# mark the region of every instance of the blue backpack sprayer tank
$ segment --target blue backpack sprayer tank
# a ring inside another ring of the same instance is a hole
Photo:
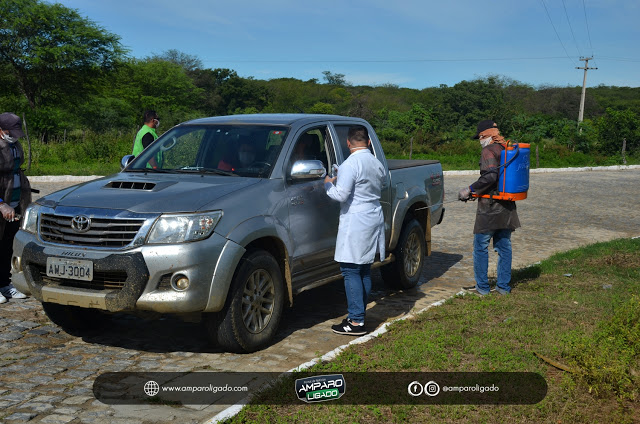
[[[520,143],[516,143],[512,145],[507,145],[501,155],[501,161],[497,188],[498,194],[489,194],[479,195],[474,193],[473,197],[477,198],[479,197],[500,200],[516,201],[526,199],[529,186],[530,148],[530,144]]]

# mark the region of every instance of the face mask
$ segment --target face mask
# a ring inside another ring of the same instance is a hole
[[[4,133],[1,137],[2,139],[11,144],[16,142],[17,140],[17,138],[10,137],[9,135],[5,134]]]
[[[490,135],[489,137],[483,138],[482,138],[479,140],[483,148],[489,145],[492,141],[492,137]]]
[[[251,152],[239,152],[239,159],[241,163],[245,166],[250,164],[254,161],[255,157],[255,154]]]
[[[158,119],[154,119],[155,127],[156,128],[158,128],[160,125],[160,121]]]

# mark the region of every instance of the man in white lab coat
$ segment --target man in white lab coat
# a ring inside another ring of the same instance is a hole
[[[371,266],[377,252],[383,260],[385,253],[384,221],[380,200],[382,187],[386,176],[384,167],[368,148],[370,141],[367,129],[363,126],[350,127],[347,138],[347,144],[351,154],[338,169],[338,176],[325,178],[325,188],[329,197],[341,203],[340,218],[334,260],[339,262],[344,279],[348,308],[348,316],[340,324],[332,325],[334,333],[357,336],[366,334],[364,324],[367,299],[371,289]]]

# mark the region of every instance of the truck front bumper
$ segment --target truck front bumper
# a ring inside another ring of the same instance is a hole
[[[144,310],[166,313],[215,312],[223,308],[235,268],[245,250],[240,246],[215,233],[207,239],[197,242],[172,245],[146,245],[130,250],[100,250],[71,246],[45,244],[34,235],[20,230],[14,241],[14,256],[12,260],[12,281],[19,290],[32,294],[38,301],[106,310],[110,312]],[[89,281],[55,278],[47,275],[47,261],[49,257],[91,261],[93,265],[93,280]],[[189,282],[187,289],[179,290],[174,282],[185,277]]]

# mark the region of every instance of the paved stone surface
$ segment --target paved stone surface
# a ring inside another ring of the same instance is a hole
[[[87,332],[78,338],[62,332],[47,320],[38,302],[33,299],[13,300],[0,306],[0,422],[67,423],[202,423],[227,407],[222,405],[161,406],[107,406],[93,398],[92,385],[96,376],[108,371],[287,371],[353,339],[331,333],[328,326],[344,318],[346,307],[342,281],[300,294],[291,310],[287,310],[275,343],[263,351],[247,355],[230,354],[208,346],[201,324],[182,322],[169,317],[153,320],[121,315],[113,316],[109,326],[101,332]],[[554,253],[587,244],[622,237],[640,236],[640,200],[637,189],[640,170],[532,174],[529,198],[517,204],[523,228],[513,234],[514,268],[534,263]],[[444,222],[433,230],[433,254],[428,260],[418,288],[402,292],[392,292],[383,285],[378,272],[374,272],[374,288],[368,307],[368,324],[372,329],[387,321],[424,308],[459,291],[461,286],[473,284],[471,250],[475,203],[447,203]],[[455,200],[458,189],[474,181],[474,176],[445,176],[446,201]],[[71,184],[38,182],[33,186],[46,194]],[[496,257],[492,251],[491,262],[494,270]]]

